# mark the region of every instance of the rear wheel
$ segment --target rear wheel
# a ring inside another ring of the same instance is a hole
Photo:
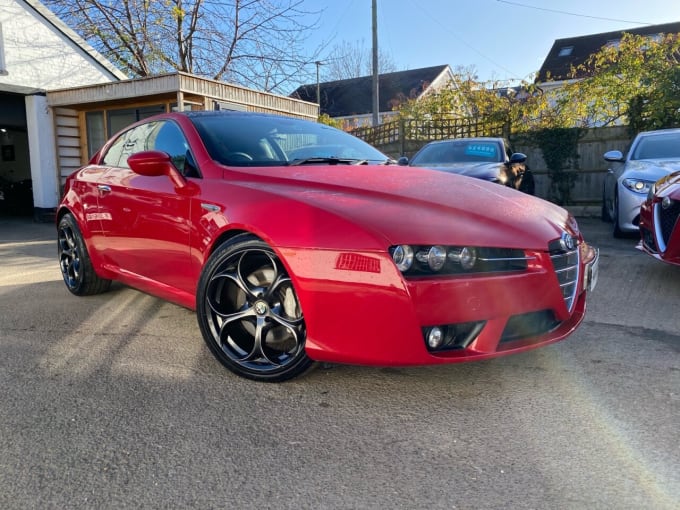
[[[111,285],[111,280],[100,278],[95,272],[85,245],[83,237],[73,216],[67,213],[60,220],[58,226],[58,255],[61,272],[65,283],[69,291],[78,296],[91,295],[107,291]]]
[[[242,235],[226,242],[217,248],[206,264],[199,281],[197,293],[197,315],[200,328],[205,341],[215,356],[229,369],[240,376],[258,381],[275,382],[283,381],[300,375],[312,366],[313,362],[305,353],[306,328],[304,318],[292,282],[283,265],[272,249],[264,242],[250,235]]]

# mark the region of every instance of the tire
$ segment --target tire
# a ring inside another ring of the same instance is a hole
[[[204,339],[211,351],[224,366],[241,377],[264,382],[281,382],[300,375],[312,367],[314,363],[305,353],[306,330],[304,318],[292,282],[283,265],[274,252],[267,244],[253,236],[245,234],[236,237],[220,245],[211,256],[204,268],[198,283],[196,308],[199,326]]]
[[[95,272],[81,232],[74,217],[68,212],[61,219],[58,224],[58,255],[61,272],[65,283],[69,291],[75,295],[80,296],[92,295],[105,292],[110,288],[111,280],[101,278]]]
[[[611,222],[612,220],[609,210],[607,206],[607,201],[606,199],[604,186],[603,185],[602,198],[601,219],[604,222]]]
[[[618,193],[615,192],[614,197],[612,210],[613,214],[611,215],[611,219],[613,223],[613,227],[612,232],[614,238],[621,238],[625,237],[624,232],[620,229],[619,222],[619,215],[618,206],[619,208],[618,199]]]

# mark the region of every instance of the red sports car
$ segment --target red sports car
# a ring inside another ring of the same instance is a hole
[[[680,214],[680,171],[659,179],[651,188],[647,198],[642,204],[640,210],[640,224],[641,242],[637,247],[656,258],[671,264],[680,265],[680,225],[678,221]]]
[[[195,310],[204,340],[221,363],[240,376],[263,381],[284,381],[305,372],[315,361],[399,366],[479,360],[522,351],[561,340],[574,331],[585,315],[587,289],[596,285],[598,252],[584,241],[575,220],[563,209],[535,197],[477,179],[425,169],[400,167],[377,150],[349,134],[321,124],[286,117],[238,112],[188,112],[164,114],[140,122],[115,135],[88,163],[67,179],[57,218],[59,263],[68,290],[79,296],[107,291],[112,279]]]

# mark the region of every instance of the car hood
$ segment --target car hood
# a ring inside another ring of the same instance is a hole
[[[260,192],[277,195],[339,216],[390,243],[469,245],[545,250],[549,241],[559,237],[566,230],[578,237],[578,227],[567,211],[551,203],[498,184],[455,174],[412,167],[355,165],[315,166],[288,167],[285,175],[280,168],[267,167],[247,170],[254,180],[240,184],[254,187]]]
[[[627,177],[650,181],[655,181],[669,174],[680,170],[680,160],[672,159],[666,160],[641,160],[627,161],[624,176]]]
[[[665,176],[658,180],[656,184],[656,194],[660,196],[664,196],[670,193],[675,197],[680,197],[680,171]]]
[[[495,162],[497,163],[453,163],[431,164],[421,168],[426,168],[453,173],[486,180],[491,180],[500,179],[504,164]]]

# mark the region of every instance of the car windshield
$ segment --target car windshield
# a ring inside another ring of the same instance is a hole
[[[634,150],[631,156],[630,160],[653,159],[659,159],[680,158],[680,130],[679,132],[649,135],[641,137]]]
[[[415,155],[411,161],[411,165],[416,166],[420,166],[438,164],[475,162],[500,162],[504,161],[504,156],[501,144],[495,141],[481,140],[454,140],[443,142],[436,142],[425,146]]]
[[[232,166],[273,166],[311,164],[349,164],[386,163],[391,162],[390,158],[363,141],[347,133],[323,124],[298,119],[269,115],[255,115],[223,114],[221,115],[198,115],[190,117],[199,133],[210,156],[217,162]]]

